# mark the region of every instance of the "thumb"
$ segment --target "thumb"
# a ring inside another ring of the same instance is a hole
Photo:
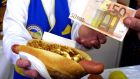
[[[21,68],[26,68],[30,67],[31,63],[30,64],[29,60],[21,58],[17,60],[16,65]]]
[[[140,19],[135,18],[131,17],[128,17],[124,19],[124,23],[127,27],[137,31],[140,31]]]

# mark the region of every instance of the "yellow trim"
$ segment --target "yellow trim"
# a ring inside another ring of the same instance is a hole
[[[65,35],[70,33],[71,31],[71,25],[70,27],[69,23],[62,33],[62,35]]]
[[[15,65],[14,65],[16,72],[23,76],[25,76],[22,69]]]

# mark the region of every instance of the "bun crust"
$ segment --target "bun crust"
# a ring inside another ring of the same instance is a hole
[[[45,65],[48,70],[49,74],[53,77],[51,78],[58,79],[68,79],[66,78],[73,79],[77,79],[85,75],[86,73],[84,69],[78,62],[81,60],[91,60],[91,57],[89,55],[82,51],[78,49],[65,46],[52,43],[49,43],[45,41],[41,40],[33,39],[34,40],[30,40],[27,44],[28,45],[21,45],[17,46],[16,50],[17,48],[18,50],[23,52],[28,53],[36,57],[42,61]]]

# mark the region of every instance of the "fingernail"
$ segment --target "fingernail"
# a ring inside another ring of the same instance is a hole
[[[94,44],[96,42],[93,40],[92,39],[91,44]]]
[[[82,43],[86,40],[83,39],[81,39],[81,43]]]
[[[29,62],[24,60],[21,62],[23,66],[29,66]]]

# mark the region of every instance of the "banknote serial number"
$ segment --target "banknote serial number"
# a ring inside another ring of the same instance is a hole
[[[76,14],[72,13],[71,17],[73,17],[73,18],[78,20],[82,22],[85,22],[84,18],[81,17]]]

